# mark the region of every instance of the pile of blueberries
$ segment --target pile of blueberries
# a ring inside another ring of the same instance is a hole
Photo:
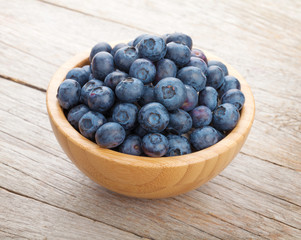
[[[174,33],[161,36],[145,34],[139,36],[131,42],[118,44],[112,49],[108,43],[100,42],[92,48],[89,59],[91,64],[70,70],[58,88],[57,97],[60,105],[64,110],[69,123],[84,136],[104,148],[108,148],[132,155],[143,155],[154,157],[183,155],[209,147],[221,140],[237,125],[245,99],[244,95],[240,90],[240,83],[235,77],[229,76],[227,68],[222,62],[213,60],[209,61],[201,50],[192,48],[192,38],[182,33]]]

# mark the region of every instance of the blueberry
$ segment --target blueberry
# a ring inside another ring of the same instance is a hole
[[[115,122],[108,122],[103,125],[97,130],[95,135],[96,143],[100,146],[104,148],[114,148],[120,145],[124,140],[126,136],[126,133],[123,127],[119,124]]]
[[[111,50],[111,54],[114,58],[115,53],[120,49],[124,47],[127,47],[128,45],[124,43],[120,43],[116,45],[115,45],[113,49]]]
[[[204,106],[199,106],[195,108],[190,112],[190,113],[192,120],[194,129],[195,128],[197,128],[209,125],[211,123],[212,119],[212,113],[211,111],[208,107]]]
[[[220,105],[214,110],[213,114],[213,118],[212,122],[214,127],[218,130],[223,131],[228,131],[233,129],[237,124],[240,117],[240,115],[237,108],[232,104],[228,103],[225,103]]]
[[[140,123],[135,129],[134,132],[135,134],[141,137],[143,137],[149,132],[146,130],[142,127],[141,127]]]
[[[224,103],[230,103],[234,105],[239,111],[243,107],[245,100],[244,94],[239,90],[237,89],[230,89],[222,96],[221,101],[222,105]]]
[[[187,95],[186,99],[181,107],[183,110],[188,112],[195,108],[197,106],[198,102],[198,95],[196,90],[192,87],[188,85],[185,85]]]
[[[226,65],[219,61],[214,60],[210,60],[209,62],[208,60],[208,67],[213,66],[217,66],[221,68],[224,74],[224,76],[227,76],[228,74],[228,70],[226,66]]]
[[[122,103],[118,104],[113,108],[112,119],[115,122],[119,123],[125,130],[132,129],[134,128],[136,122],[138,111],[138,109],[136,105],[129,103]]]
[[[162,104],[154,102],[146,105],[141,108],[138,114],[138,121],[141,126],[146,130],[149,132],[162,132],[167,126],[169,122],[169,116],[168,112],[165,107]]]
[[[184,137],[183,136],[173,135],[168,135],[167,138],[169,143],[169,147],[168,151],[165,156],[169,157],[172,156],[176,156],[183,155],[191,153],[191,149],[189,141]]]
[[[181,33],[171,33],[173,34],[169,34],[169,35],[166,39],[166,43],[173,42],[182,44],[186,45],[189,49],[191,49],[193,44],[192,41],[191,37],[185,34]]]
[[[93,80],[91,79],[95,79],[92,73],[89,75],[89,77],[88,81]]]
[[[138,48],[140,57],[143,58],[149,59],[151,61],[158,61],[163,58],[166,54],[166,52],[167,50],[165,41],[160,37],[152,35],[147,35],[141,40],[137,46]]]
[[[165,43],[167,38],[167,37],[171,34],[167,33],[160,36],[164,39]]]
[[[81,86],[80,85],[76,80],[70,79],[65,79],[60,85],[57,91],[57,98],[61,107],[65,109],[68,109],[78,104],[79,102],[81,90]]]
[[[201,150],[209,147],[213,145],[218,142],[220,138],[218,133],[217,130],[210,126],[206,126],[204,127],[195,129],[191,134],[190,137],[190,142],[196,150]]]
[[[91,65],[86,65],[81,68],[86,72],[86,73],[89,77],[91,73]]]
[[[79,130],[79,129],[78,125],[79,121],[83,115],[89,111],[89,109],[86,105],[82,104],[80,104],[70,109],[70,111],[68,113],[67,118],[70,124],[77,130]]]
[[[224,81],[218,92],[220,98],[225,92],[226,92],[231,89],[239,89],[240,91],[241,87],[240,83],[235,77],[231,76],[230,77],[229,75],[224,77]]]
[[[191,55],[190,49],[185,45],[177,43],[171,42],[167,44],[167,50],[165,58],[172,60],[176,65],[182,67],[189,63]]]
[[[81,87],[89,80],[89,77],[90,73],[86,73],[88,72],[84,69],[82,68],[73,68],[75,69],[71,69],[68,73],[67,72],[66,79],[73,79],[77,81],[77,83],[78,81]]]
[[[155,101],[156,100],[154,91],[154,87],[149,85],[145,85],[144,88],[144,93],[138,103],[139,103],[140,106],[143,106],[147,104]]]
[[[142,96],[144,91],[144,86],[141,80],[134,78],[127,78],[123,80],[116,86],[115,91],[116,95],[120,101],[131,103],[138,101]]]
[[[224,133],[219,131],[220,130],[216,130],[218,134],[218,141],[223,140],[221,139],[225,138],[225,134]]]
[[[179,79],[171,77],[161,79],[155,87],[155,94],[156,100],[162,104],[170,111],[175,110],[181,107],[185,101],[187,96],[186,89],[183,83]]]
[[[129,71],[129,75],[140,80],[145,84],[147,84],[151,83],[155,79],[156,73],[156,68],[154,64],[150,61],[146,59],[136,59],[132,64]]]
[[[123,153],[133,155],[140,156],[142,153],[141,141],[142,141],[140,137],[136,135],[129,135],[119,147],[119,151]]]
[[[101,81],[96,79],[92,79],[90,80],[82,87],[81,92],[80,101],[85,104],[88,105],[88,97],[91,91],[96,87],[102,86],[105,84]]]
[[[156,73],[155,80],[153,84],[155,83],[156,84],[162,79],[168,77],[176,77],[177,71],[177,67],[174,62],[168,59],[161,59],[161,60],[157,62],[156,69]]]
[[[159,133],[152,133],[145,135],[142,140],[142,148],[145,154],[151,157],[159,157],[164,156],[167,152],[169,147],[168,143],[168,139],[163,135]]]
[[[142,39],[147,36],[151,36],[148,34],[142,34],[140,35],[134,39],[133,44],[133,46],[137,46]]]
[[[171,132],[174,133],[179,134],[179,135],[187,132],[191,129],[192,125],[192,118],[186,111],[179,109],[169,113],[169,120],[170,118],[169,124],[166,129]]]
[[[137,59],[138,59],[138,49],[132,46],[128,46],[126,47],[121,48],[115,53],[114,58],[115,65],[117,66],[118,70],[119,69],[126,72],[129,72],[130,67],[133,62]]]
[[[208,65],[208,61],[207,58],[202,50],[194,48],[191,50],[191,56],[193,57],[197,57],[201,59]]]
[[[91,63],[93,58],[97,53],[105,51],[106,52],[110,53],[112,49],[110,45],[108,43],[104,42],[100,42],[94,46],[91,51],[90,54],[89,59]]]
[[[212,87],[211,87],[208,86],[199,93],[199,105],[203,105],[206,106],[212,111],[217,107],[218,101],[218,94],[216,90]]]
[[[201,70],[204,74],[205,76],[207,73],[207,67],[208,69],[207,65],[204,60],[201,59],[197,57],[191,57],[189,63],[185,66],[192,66],[200,68]]]
[[[213,88],[217,89],[223,84],[224,80],[224,75],[222,69],[220,67],[216,66],[213,65],[213,66],[208,67],[207,72],[207,81],[206,85],[209,86],[213,87]]]
[[[200,91],[204,89],[206,84],[206,77],[203,72],[198,68],[193,66],[189,66],[183,68],[178,71],[177,78],[179,78],[184,84],[192,86],[196,91]]]
[[[113,106],[115,99],[114,93],[109,87],[103,86],[98,86],[100,87],[96,87],[89,93],[88,98],[88,105],[91,110],[94,110],[100,112],[104,112],[108,110]]]
[[[91,63],[93,76],[97,79],[102,80],[104,80],[106,76],[110,73],[114,71],[114,63],[113,58],[111,54],[107,52],[100,52],[96,54],[92,60],[92,65]]]
[[[115,89],[119,82],[120,82],[128,77],[128,74],[120,71],[115,71],[111,73],[106,76],[104,81],[104,85],[111,88],[112,90],[116,90]]]
[[[78,124],[80,133],[85,137],[93,141],[95,140],[95,133],[99,127],[106,123],[106,119],[102,114],[97,112],[89,111],[81,117]]]

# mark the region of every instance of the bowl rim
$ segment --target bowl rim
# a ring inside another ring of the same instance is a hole
[[[245,103],[241,111],[240,119],[237,125],[225,138],[208,148],[185,155],[169,157],[149,157],[129,155],[112,150],[102,148],[95,143],[87,139],[74,129],[65,116],[63,110],[60,106],[56,98],[57,88],[64,79],[69,70],[76,67],[80,67],[89,64],[89,60],[90,50],[87,50],[74,56],[58,68],[49,83],[46,93],[46,102],[48,114],[50,119],[60,133],[75,145],[88,151],[99,159],[104,158],[118,164],[129,165],[139,167],[157,168],[168,167],[179,167],[201,162],[213,158],[218,157],[219,154],[226,151],[238,142],[242,137],[246,137],[253,123],[255,115],[255,101],[251,89],[246,81],[232,66],[220,58],[206,51],[202,50],[205,54],[208,60],[217,60],[222,62],[227,66],[229,74],[237,78],[241,85],[241,90],[245,96]],[[195,48],[202,49],[196,46]]]

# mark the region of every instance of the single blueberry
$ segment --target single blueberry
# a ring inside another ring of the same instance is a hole
[[[133,44],[133,46],[137,46],[141,40],[145,37],[150,36],[149,34],[142,34],[140,35],[134,39]]]
[[[185,85],[187,95],[186,99],[181,107],[184,111],[188,112],[195,108],[197,106],[198,102],[198,94],[196,90],[191,86],[187,85]]]
[[[161,157],[165,155],[169,149],[168,140],[165,136],[159,133],[152,133],[145,135],[142,140],[142,148],[145,154],[151,157]]]
[[[103,125],[97,130],[95,135],[96,143],[100,146],[104,148],[114,148],[122,144],[126,136],[126,133],[123,127],[119,124],[115,122],[108,122]]]
[[[73,68],[75,69],[71,69],[68,73],[67,72],[66,79],[73,79],[77,81],[77,83],[78,81],[81,87],[89,80],[89,78],[90,73],[88,73],[85,69],[81,68]]]
[[[114,71],[106,76],[104,81],[104,85],[111,88],[113,90],[115,90],[116,87],[119,83],[120,82],[128,77],[128,74],[124,72],[118,71]]]
[[[166,52],[167,50],[165,41],[160,37],[152,35],[147,35],[141,40],[137,46],[139,51],[139,55],[141,58],[145,58],[148,59],[153,62],[158,61],[163,58],[166,54]]]
[[[128,45],[124,43],[120,43],[116,45],[115,45],[113,49],[111,50],[111,54],[114,58],[115,53],[120,49],[124,47],[127,47]]]
[[[228,131],[234,129],[237,124],[239,120],[240,116],[238,109],[232,104],[228,103],[225,103],[220,105],[214,110],[213,115],[213,121],[212,119],[213,127],[214,127],[218,130],[223,131]]]
[[[200,68],[198,68],[193,66],[189,66],[183,68],[178,71],[177,78],[179,78],[184,84],[192,86],[196,91],[200,91],[204,89],[206,85],[206,77]]]
[[[154,81],[156,74],[156,68],[154,64],[150,61],[146,59],[136,59],[132,64],[129,71],[129,75],[140,80],[145,84],[148,84]]]
[[[236,89],[230,89],[222,96],[221,101],[222,105],[224,103],[230,103],[234,105],[239,110],[241,110],[243,106],[245,101],[245,97],[243,93],[240,90]]]
[[[85,137],[93,141],[95,140],[95,133],[100,126],[107,122],[105,117],[100,113],[91,111],[89,111],[81,117],[78,124],[80,133]]]
[[[80,104],[70,109],[69,113],[68,111],[67,119],[72,126],[77,130],[79,130],[79,125],[78,127],[79,121],[83,115],[89,111],[89,109],[86,105],[82,104]]]
[[[170,120],[166,130],[171,132],[174,133],[179,134],[179,135],[187,132],[191,129],[192,125],[192,118],[186,111],[179,109],[169,113],[169,118]]]
[[[144,85],[141,80],[134,78],[130,78],[130,77],[123,80],[117,85],[115,89],[115,93],[118,99],[124,102],[132,103],[138,101],[142,96],[144,92]]]
[[[166,43],[173,42],[182,44],[186,45],[189,49],[191,49],[193,44],[192,39],[191,37],[185,34],[181,33],[172,33],[171,35],[170,33],[166,39]]]
[[[212,111],[217,107],[218,101],[218,94],[216,90],[212,87],[211,87],[208,86],[199,93],[199,105],[203,105],[206,106]]]
[[[154,87],[150,85],[145,85],[144,88],[144,93],[138,103],[139,103],[140,106],[143,106],[149,103],[154,102],[155,102],[156,98],[155,99]]]
[[[157,62],[156,67],[156,73],[155,80],[153,83],[153,84],[157,84],[161,79],[168,77],[176,77],[177,71],[177,67],[174,62],[169,59],[161,59],[161,60]]]
[[[89,93],[88,98],[88,105],[91,110],[94,110],[100,112],[104,112],[108,110],[113,106],[115,99],[114,93],[109,87],[103,86],[98,86],[100,87],[96,87]]]
[[[189,142],[185,137],[176,135],[168,135],[167,138],[169,143],[169,147],[168,151],[165,156],[169,157],[183,155],[191,153],[191,147]]]
[[[224,76],[227,76],[228,74],[228,70],[226,66],[226,65],[219,61],[214,60],[210,60],[209,62],[208,60],[208,67],[213,66],[217,66],[221,68],[224,74]]]
[[[219,96],[219,97],[223,97],[221,96],[226,92],[231,89],[239,89],[240,91],[241,87],[240,83],[235,77],[231,76],[230,77],[229,75],[224,77],[224,81],[218,92]]]
[[[215,144],[219,141],[220,138],[218,133],[216,129],[210,126],[206,126],[204,127],[195,129],[191,134],[190,137],[190,142],[195,149],[197,150],[201,150],[209,147]]]
[[[90,75],[92,70],[91,69],[91,65],[86,65],[81,68],[86,72],[86,73],[89,77]]]
[[[209,125],[211,123],[212,119],[212,113],[210,109],[208,107],[204,106],[199,106],[195,108],[190,112],[191,119],[192,117],[193,127],[196,128],[197,128]]]
[[[61,107],[65,109],[68,109],[78,104],[80,99],[81,90],[81,86],[80,85],[76,80],[70,79],[65,79],[60,85],[57,91],[57,98]]]
[[[117,68],[123,71],[128,72],[129,72],[130,67],[135,60],[138,59],[138,49],[132,46],[128,46],[126,47],[121,48],[115,53],[114,58],[114,62]]]
[[[187,96],[186,89],[184,85],[181,80],[171,77],[161,79],[155,87],[155,94],[156,100],[162,104],[170,111],[175,110],[181,107],[185,101]]]
[[[89,81],[93,79],[95,79],[92,73],[89,75],[89,80],[87,81]]]
[[[189,63],[185,66],[192,66],[200,68],[201,70],[204,74],[206,77],[207,72],[207,68],[208,68],[206,63],[205,62],[205,61],[200,58],[196,57],[191,57]]]
[[[135,125],[137,119],[138,109],[136,105],[129,103],[122,103],[115,105],[115,107],[113,108],[112,119],[113,121],[118,123],[126,130],[132,129],[136,126]]]
[[[88,97],[91,91],[96,87],[102,86],[105,84],[101,81],[96,79],[92,79],[90,80],[82,87],[81,92],[80,101],[85,104],[88,105]]]
[[[104,42],[100,42],[94,46],[91,51],[90,54],[89,59],[91,63],[93,58],[97,53],[105,51],[106,52],[110,53],[112,49],[110,45],[108,43]]]
[[[193,57],[197,57],[201,59],[208,65],[208,61],[206,56],[203,51],[199,49],[193,48],[191,51],[191,56]]]
[[[219,67],[214,65],[209,67],[208,66],[207,73],[207,80],[206,85],[209,86],[213,87],[213,88],[217,89],[223,84],[224,80],[224,75],[222,69]]]
[[[167,126],[169,122],[169,116],[168,112],[165,107],[162,104],[154,102],[146,105],[141,108],[138,114],[138,121],[141,126],[146,130],[149,132],[162,132]]]
[[[142,153],[141,141],[142,141],[140,137],[136,135],[129,135],[119,147],[119,151],[123,153],[133,155],[140,156]]]
[[[111,54],[107,52],[100,52],[96,54],[92,60],[92,65],[91,63],[93,76],[97,79],[102,80],[104,80],[106,76],[110,73],[114,71],[114,63],[113,58]]]
[[[173,42],[171,42],[167,44],[167,50],[165,58],[172,60],[176,65],[182,67],[189,63],[191,55],[190,49],[185,45]]]

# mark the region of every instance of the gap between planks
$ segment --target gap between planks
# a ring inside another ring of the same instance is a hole
[[[61,8],[74,12],[82,14],[86,16],[87,16],[100,19],[105,21],[114,23],[131,28],[137,30],[147,33],[150,33],[155,34],[155,33],[145,29],[128,24],[126,24],[123,22],[118,21],[113,19],[103,18],[105,17],[96,16],[92,14],[81,11],[76,9],[70,8],[66,6],[60,5],[55,3],[49,2],[45,0],[36,0],[42,3],[46,4],[60,8]]]

